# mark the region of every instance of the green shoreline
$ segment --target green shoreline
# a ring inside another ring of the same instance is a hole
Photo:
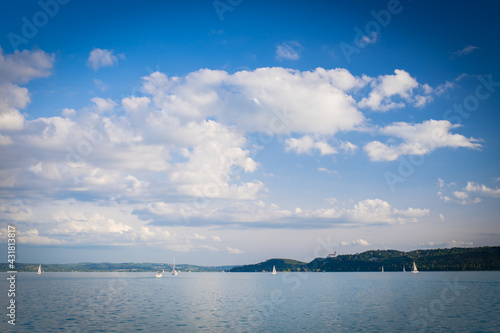
[[[385,272],[396,271],[402,271],[404,267],[409,272],[414,261],[419,271],[481,271],[500,270],[500,246],[487,247],[465,248],[453,248],[426,250],[417,250],[408,252],[393,250],[371,250],[360,253],[334,256],[327,258],[317,258],[308,263],[291,259],[272,259],[256,264],[237,266],[233,265],[219,266],[202,266],[183,264],[176,264],[176,269],[182,272],[219,272],[223,271],[238,272],[270,272],[275,266],[277,271],[290,272],[381,272],[383,266]],[[168,264],[150,263],[87,263],[55,264],[42,264],[43,272],[152,272],[164,270],[168,272],[172,270],[172,265]],[[16,272],[36,272],[39,264],[16,263]],[[0,271],[5,272],[9,271],[8,263],[0,263]]]

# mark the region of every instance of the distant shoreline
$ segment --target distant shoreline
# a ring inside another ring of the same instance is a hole
[[[181,273],[194,272],[271,272],[274,265],[279,272],[381,272],[383,265],[385,273],[402,271],[404,266],[407,272],[411,270],[411,264],[415,261],[420,271],[500,271],[500,246],[486,247],[437,249],[427,250],[416,250],[407,252],[395,250],[371,250],[361,253],[341,255],[333,254],[326,258],[317,258],[308,263],[290,259],[272,259],[256,264],[245,265],[203,266],[184,264],[177,264],[176,267]],[[163,271],[168,272],[172,270],[172,265],[157,263],[95,263],[86,262],[82,263],[58,264],[42,264],[42,269],[46,272],[147,272]],[[40,263],[16,263],[17,272],[36,272]],[[8,263],[0,263],[0,272],[9,272]]]

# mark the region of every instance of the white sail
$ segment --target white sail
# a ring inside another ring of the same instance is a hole
[[[274,265],[273,268],[272,274],[274,275],[277,274],[275,267]]]
[[[41,268],[41,264],[40,264],[38,269],[37,274],[41,274],[42,273]]]
[[[382,269],[381,272],[384,273],[384,267],[382,265]]]
[[[173,260],[173,266],[172,275],[177,276],[178,274],[178,273],[175,269],[175,257]]]
[[[405,265],[403,265],[403,272],[406,272],[405,267]]]
[[[416,266],[415,262],[413,262],[413,266],[411,272],[414,273],[419,273],[419,272]]]

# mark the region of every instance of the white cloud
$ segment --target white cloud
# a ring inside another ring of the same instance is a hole
[[[97,107],[97,112],[101,113],[108,112],[112,112],[114,108],[117,104],[111,99],[110,98],[104,99],[99,97],[95,97],[90,100],[95,103]]]
[[[456,190],[451,192],[451,194],[445,194],[444,191],[445,183],[439,178],[439,192],[437,193],[441,200],[445,202],[453,202],[458,203],[464,205],[473,204],[477,203],[482,202],[482,198],[488,197],[493,198],[500,198],[500,189],[494,189],[487,186],[483,184],[478,184],[474,182],[469,181],[465,187],[460,190]],[[453,182],[449,186],[455,185]]]
[[[363,47],[367,45],[365,44],[372,44],[376,42],[377,42],[381,35],[376,32],[374,30],[371,35],[371,39],[369,36],[365,35],[360,39],[360,45]]]
[[[445,221],[446,223],[446,219],[444,215],[443,214],[439,214],[439,217],[440,221],[444,223]]]
[[[296,41],[292,41],[288,42],[284,42],[276,47],[276,59],[280,60],[284,59],[291,60],[298,60],[300,57],[299,53],[302,48],[302,46]]]
[[[469,241],[461,241],[451,240],[453,241],[443,242],[431,242],[425,243],[421,245],[422,247],[441,248],[463,247],[470,247],[474,246],[474,243]]]
[[[102,49],[98,48],[94,48],[90,53],[87,61],[87,65],[91,67],[96,71],[102,67],[107,67],[112,66],[118,63],[118,58],[113,54],[113,50]]]
[[[409,73],[403,70],[395,69],[395,75],[381,75],[376,79],[371,81],[372,90],[368,97],[363,97],[359,103],[359,107],[368,108],[378,111],[387,111],[396,108],[402,108],[406,106],[405,102],[413,104],[418,107],[421,107],[431,100],[428,96],[414,95],[413,90],[419,87],[419,84],[415,78],[411,77]],[[429,91],[428,86],[423,87],[424,92]],[[399,97],[397,101],[392,100],[395,97]]]
[[[363,239],[356,239],[358,240],[348,241],[341,241],[340,244],[342,246],[370,246],[371,244],[365,240]]]
[[[77,112],[75,109],[68,108],[64,108],[62,111],[62,116],[67,118],[71,118],[75,116]]]
[[[298,139],[294,138],[290,138],[285,141],[285,151],[294,151],[298,154],[302,154],[304,153],[311,154],[313,150],[317,150],[322,155],[328,155],[337,153],[337,151],[324,140],[315,141],[312,137],[307,135]]]
[[[456,51],[451,54],[450,58],[452,59],[466,55],[467,55],[473,52],[474,50],[479,49],[479,47],[471,45],[467,45],[469,46],[466,46],[462,49]]]
[[[10,202],[7,206],[7,202],[0,201],[0,220],[9,221],[20,222],[25,221],[29,221],[33,219],[33,213],[31,208],[22,206],[17,202]]]
[[[323,172],[329,174],[337,174],[339,173],[335,170],[330,170],[324,167],[319,167],[317,170],[321,172]]]
[[[39,235],[39,231],[36,229],[32,229],[25,231],[19,231],[17,237],[17,238],[20,243],[38,245],[56,245],[67,244],[67,242],[63,240],[48,237]]]
[[[132,227],[118,222],[111,218],[107,218],[99,214],[96,214],[89,216],[82,212],[68,212],[70,213],[60,212],[54,216],[54,220],[58,222],[58,226],[50,231],[49,233],[53,235],[65,235],[88,234],[98,235],[113,234],[122,234],[132,230]]]
[[[500,190],[499,188],[495,189],[490,188],[483,184],[478,184],[474,182],[468,182],[466,187],[463,189],[466,191],[480,196],[487,197],[500,198]]]
[[[365,145],[364,149],[367,153],[372,161],[391,161],[395,160],[401,155],[424,155],[438,148],[448,147],[455,148],[461,147],[474,149],[478,149],[482,147],[478,139],[471,138],[467,138],[461,135],[449,133],[451,130],[460,127],[460,125],[453,125],[447,120],[429,120],[419,124],[412,124],[401,122],[391,124],[378,130],[382,134],[395,137],[402,139],[402,143],[398,145],[388,145],[378,141],[371,142]]]
[[[367,199],[357,203],[354,207],[348,211],[350,219],[353,221],[367,223],[387,223],[392,224],[397,223],[401,224],[409,222],[418,222],[417,217],[426,216],[429,214],[429,209],[408,208],[407,210],[401,210],[392,208],[388,202],[380,199]]]
[[[36,50],[32,51],[26,50],[20,51],[16,51],[12,54],[4,55],[1,46],[0,48],[0,84],[7,83],[15,83],[19,84],[26,83],[34,78],[46,77],[50,75],[55,59],[55,54],[48,54],[41,50]]]
[[[237,248],[227,247],[226,248],[226,253],[229,254],[241,254],[244,252]]]
[[[343,150],[345,153],[354,154],[355,152],[358,148],[357,146],[348,141],[342,141],[339,148]]]

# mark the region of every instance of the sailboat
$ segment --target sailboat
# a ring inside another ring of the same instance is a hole
[[[177,276],[178,274],[178,273],[175,269],[175,257],[173,260],[173,264],[172,275]]]
[[[406,272],[404,263],[403,266],[403,272]]]
[[[160,272],[156,272],[156,278],[161,278],[162,277],[162,273]]]
[[[416,265],[414,261],[413,264],[411,272],[414,273],[419,273],[418,268],[417,270]]]
[[[272,274],[275,275],[277,274],[276,270],[274,265],[273,264],[273,269]]]
[[[38,269],[37,274],[41,274],[42,273],[41,268],[41,264],[40,264]]]
[[[382,266],[381,272],[384,273],[384,267]]]

